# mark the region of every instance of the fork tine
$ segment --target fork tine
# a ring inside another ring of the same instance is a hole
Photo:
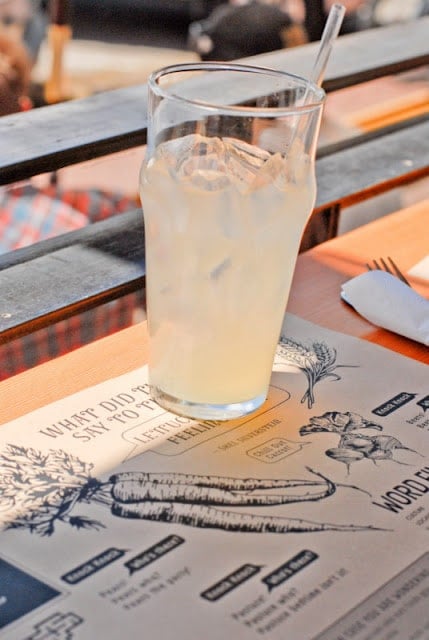
[[[380,270],[385,271],[390,274],[398,278],[407,285],[411,287],[410,283],[403,274],[398,267],[391,257],[387,257],[387,261],[391,264],[389,265],[383,258],[375,259],[371,261],[366,263],[366,266],[369,271],[376,270]]]
[[[411,286],[410,283],[404,275],[397,266],[396,264],[391,257],[388,256],[387,259],[390,263],[395,273],[400,280],[406,284],[406,285]]]
[[[371,271],[372,270],[383,270],[379,263],[376,259],[373,259],[372,262],[372,266],[370,263],[366,263],[366,267]]]
[[[392,275],[395,275],[392,272],[391,268],[389,266],[383,258],[380,258],[380,260],[384,270]]]

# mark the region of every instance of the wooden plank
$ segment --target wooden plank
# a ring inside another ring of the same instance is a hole
[[[366,270],[366,263],[375,257],[391,255],[405,273],[426,256],[428,251],[429,199],[423,201],[373,221],[339,237],[319,245],[299,256],[288,306],[288,311],[339,332],[357,336],[423,362],[429,365],[429,349],[422,344],[405,338],[394,333],[380,329],[360,316],[348,305],[340,299],[341,284]],[[417,277],[409,276],[413,288],[424,297],[429,298],[429,282]]]
[[[103,93],[83,99],[38,109],[28,112],[0,118],[0,184],[6,184],[86,160],[100,157],[107,154],[145,144],[146,140],[146,89],[145,84]],[[327,72],[324,86],[329,91],[342,88],[391,73],[408,70],[429,63],[429,47],[427,35],[429,28],[429,16],[414,22],[360,32],[339,38],[334,48]],[[303,75],[309,75],[319,44],[313,43],[305,46],[245,59],[246,61]]]
[[[45,255],[49,255],[71,246],[82,246],[110,254],[126,260],[138,261],[142,259],[141,249],[144,237],[143,219],[141,209],[108,218],[80,229],[47,239],[17,250],[0,255],[0,272],[15,266],[26,263]]]
[[[391,130],[387,135],[362,138],[363,143],[321,157],[316,164],[318,191],[316,203],[316,210],[336,205],[347,206],[425,176],[429,174],[429,146],[427,142],[429,134],[429,116],[413,126]]]
[[[139,210],[89,226],[82,230],[43,242],[23,250],[0,257],[0,335],[2,340],[8,340],[66,317],[144,286],[143,218]],[[429,173],[429,119],[408,128],[395,131],[382,138],[376,137],[360,145],[320,158],[317,162],[318,193],[315,214],[329,207],[351,204]],[[33,302],[37,290],[37,307]]]
[[[81,230],[41,242],[24,249],[0,256],[0,342],[31,332],[65,318],[136,290],[144,285],[144,230],[141,210],[127,213],[89,226]],[[35,302],[35,291],[37,291],[37,306]]]
[[[0,119],[0,185],[26,179],[33,176],[144,144],[146,143],[147,103],[145,84],[133,87],[107,92],[82,99],[36,109],[23,113],[6,116]]]
[[[323,86],[329,92],[379,78],[386,75],[402,72],[427,64],[429,60],[429,43],[428,38],[429,16],[413,21],[375,29],[370,29],[342,36],[335,43],[329,62]],[[270,53],[247,59],[258,61],[260,65],[284,70],[308,77],[311,71],[318,48],[318,42],[280,52]]]

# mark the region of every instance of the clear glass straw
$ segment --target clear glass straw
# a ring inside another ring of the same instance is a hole
[[[331,8],[322,34],[319,50],[316,59],[310,78],[313,82],[319,86],[321,86],[323,81],[326,68],[333,44],[340,30],[345,12],[345,6],[339,3],[335,3]]]
[[[344,5],[336,2],[331,8],[323,31],[317,56],[309,79],[320,87],[323,81],[326,68],[332,49],[333,44],[340,30],[343,19],[346,11]],[[307,85],[301,104],[306,105],[309,93],[309,88]],[[291,147],[296,136],[299,126],[293,131],[289,147]]]

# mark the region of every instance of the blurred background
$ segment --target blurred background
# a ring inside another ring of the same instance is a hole
[[[108,90],[145,83],[153,69],[176,63],[203,60],[230,60],[295,46],[319,40],[330,8],[335,0],[0,0],[0,115],[41,106],[85,97]],[[328,94],[319,144],[325,145],[429,110],[429,76],[427,67],[411,73],[388,77]],[[100,160],[71,166],[52,175],[38,177],[32,182],[39,188],[49,186],[53,180],[64,189],[113,189],[130,200],[130,207],[138,201],[138,175],[144,151],[138,148],[116,157],[108,156]],[[429,13],[429,0],[342,0],[347,10],[341,34],[413,20]],[[398,195],[392,192],[377,208],[380,214],[398,205]],[[20,243],[4,247],[15,248],[27,242],[20,234]],[[360,211],[360,223],[367,221],[365,211]],[[368,219],[374,215],[373,207],[368,213]],[[39,235],[32,232],[32,239],[39,239]]]
[[[0,38],[5,36],[22,42],[29,56],[31,80],[31,96],[34,106],[89,95],[96,92],[144,82],[152,70],[167,64],[197,60],[231,60],[319,40],[330,7],[335,0],[0,0]],[[343,0],[346,12],[341,34],[409,20],[429,13],[429,0]],[[43,89],[55,65],[57,77],[61,72],[65,95],[46,97]]]

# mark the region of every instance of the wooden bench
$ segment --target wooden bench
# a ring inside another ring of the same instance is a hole
[[[0,256],[0,345],[79,313],[143,288],[145,275],[142,213],[138,210]],[[81,162],[143,145],[146,141],[146,86],[139,85],[6,117],[0,119],[0,185],[5,185]],[[339,211],[345,207],[429,175],[429,131],[428,110],[420,109],[418,115],[319,148],[317,163],[318,196],[312,219],[316,227],[324,230],[317,243],[335,235]],[[340,38],[335,45],[324,84],[326,91],[330,92],[386,76],[419,68],[429,63],[429,16],[410,23],[365,31]],[[316,54],[317,43],[251,58],[247,61],[304,75],[309,75]]]

